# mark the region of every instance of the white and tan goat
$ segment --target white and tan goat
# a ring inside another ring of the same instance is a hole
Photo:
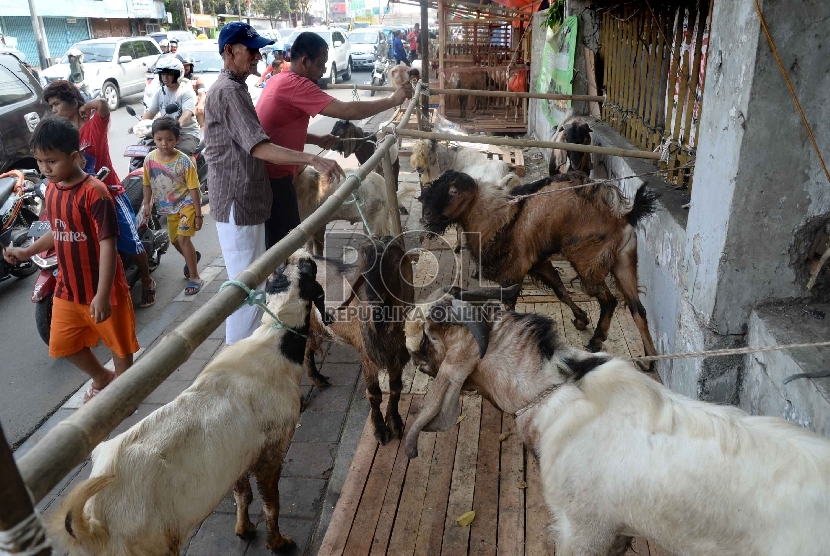
[[[467,304],[444,297],[423,317],[414,317],[407,322],[407,345],[417,366],[434,377],[417,418],[405,435],[407,455],[417,457],[417,437],[422,430],[446,430],[457,423],[461,387],[474,388],[504,411],[516,415],[516,427],[539,461],[544,497],[550,512],[550,527],[557,556],[619,556],[625,553],[633,536],[641,536],[654,541],[676,556],[826,556],[830,539],[830,440],[781,419],[750,416],[737,408],[718,406],[680,396],[634,368],[632,364],[603,353],[591,354],[571,349],[558,337],[554,321],[540,315],[504,313],[486,323]]]
[[[292,550],[294,542],[279,532],[279,482],[284,452],[292,437],[300,414],[300,380],[312,305],[324,308],[323,289],[315,280],[316,264],[307,254],[295,254],[284,271],[277,274],[270,285],[275,294],[268,305],[285,326],[277,328],[268,313],[252,336],[225,348],[181,395],[115,438],[99,445],[92,453],[92,476],[72,490],[55,516],[52,533],[73,555],[118,556],[176,556],[192,530],[216,508],[232,486],[237,504],[236,535],[254,535],[256,528],[248,516],[248,506],[252,500],[248,472],[255,474],[262,497],[267,530],[266,547],[277,551]]]
[[[466,173],[481,184],[503,189],[508,189],[521,183],[517,175],[511,172],[507,163],[503,161],[490,159],[479,150],[465,147],[448,147],[434,140],[422,140],[414,144],[410,160],[410,165],[419,175],[422,186],[436,179],[446,171],[453,170]],[[458,139],[463,141],[463,135]]]

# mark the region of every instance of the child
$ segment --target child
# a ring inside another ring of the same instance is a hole
[[[28,260],[32,255],[54,247],[57,255],[58,271],[52,314],[49,353],[51,357],[65,357],[94,380],[83,397],[85,403],[133,364],[133,355],[139,348],[135,332],[135,320],[129,290],[121,263],[116,252],[118,226],[114,202],[106,186],[83,170],[84,156],[80,150],[79,132],[72,123],[60,116],[41,121],[34,132],[31,147],[40,170],[48,179],[44,209],[48,214],[52,230],[27,247],[6,249],[4,255],[9,262]],[[104,369],[90,348],[97,346],[99,339],[112,350],[115,372]]]
[[[167,215],[167,224],[171,242],[184,258],[186,263],[184,270],[185,276],[189,281],[184,291],[185,295],[195,295],[200,291],[203,284],[198,272],[197,263],[197,253],[191,239],[202,226],[203,221],[199,189],[199,182],[195,166],[190,158],[175,148],[180,132],[180,125],[175,119],[168,117],[160,117],[153,122],[151,133],[157,148],[147,155],[144,161],[144,174],[143,178],[144,192],[143,210],[145,218],[149,217],[154,199],[159,214]]]

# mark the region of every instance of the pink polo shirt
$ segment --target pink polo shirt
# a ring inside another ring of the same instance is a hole
[[[322,91],[316,83],[291,71],[284,71],[270,78],[267,82],[256,107],[257,116],[263,129],[275,145],[302,152],[305,146],[310,118],[320,113],[335,98]],[[266,163],[269,178],[279,178],[296,174],[297,165],[277,165]]]

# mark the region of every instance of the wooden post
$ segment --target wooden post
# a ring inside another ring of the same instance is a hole
[[[52,550],[47,539],[45,531],[39,517],[35,514],[32,501],[15,463],[11,449],[6,440],[2,427],[0,425],[0,475],[3,479],[0,483],[0,539],[0,553],[7,554],[23,553],[35,556],[52,556]],[[15,530],[16,526],[21,528],[18,535]]]
[[[421,103],[421,108],[419,118],[419,130],[426,130],[429,126],[429,85],[430,77],[429,48],[429,39],[428,16],[429,0],[421,0],[421,45],[422,49],[421,80],[424,86],[423,91],[427,99],[425,103],[422,98],[418,98]],[[438,23],[443,26],[443,21]]]
[[[402,226],[401,222],[397,196],[397,185],[395,182],[395,177],[393,173],[391,155],[391,150],[390,148],[382,159],[382,166],[386,188],[387,200],[388,205],[392,219],[393,234],[397,237],[402,234]]]
[[[444,71],[445,63],[444,59],[447,48],[446,41],[446,30],[445,17],[444,0],[438,0],[438,11],[439,31],[438,40],[439,48],[438,57],[439,61],[438,74],[438,78],[439,88],[445,88],[445,78]],[[445,96],[439,96],[439,101],[438,114],[445,115]]]

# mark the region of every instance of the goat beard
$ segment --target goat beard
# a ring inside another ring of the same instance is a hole
[[[442,214],[437,217],[431,218],[430,220],[422,219],[422,223],[424,224],[424,228],[429,232],[441,236],[452,226],[458,223],[453,221],[448,217]]]

